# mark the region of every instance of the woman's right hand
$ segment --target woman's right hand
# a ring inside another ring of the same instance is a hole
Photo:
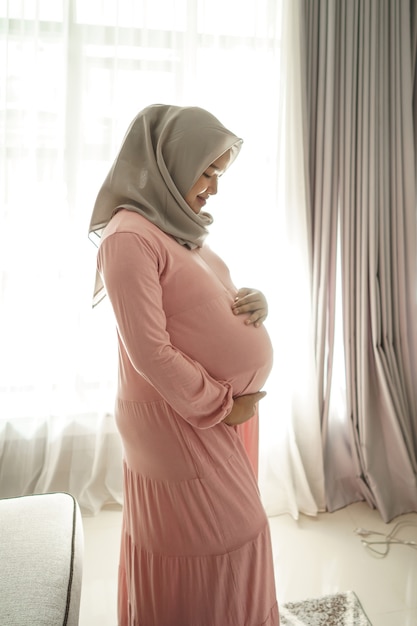
[[[224,418],[223,422],[230,426],[241,424],[249,420],[255,415],[257,408],[257,404],[261,399],[265,397],[266,393],[265,391],[260,391],[255,393],[239,396],[235,398],[231,412]]]

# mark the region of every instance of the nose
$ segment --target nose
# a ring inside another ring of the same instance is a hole
[[[207,190],[210,195],[213,195],[217,194],[218,186],[218,177],[215,175],[214,175],[210,177],[210,181]]]

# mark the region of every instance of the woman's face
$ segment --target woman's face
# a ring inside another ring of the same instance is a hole
[[[218,179],[224,172],[227,168],[229,164],[231,156],[231,151],[229,150],[219,157],[206,169],[186,195],[185,200],[192,210],[197,214],[198,214],[205,205],[210,195],[217,194]]]

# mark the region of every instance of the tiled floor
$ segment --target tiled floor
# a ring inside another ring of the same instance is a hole
[[[278,599],[280,603],[349,590],[355,591],[374,626],[417,626],[417,549],[403,545],[393,545],[385,559],[372,556],[361,543],[360,537],[354,532],[357,527],[388,533],[398,521],[409,521],[412,525],[401,528],[398,537],[417,542],[417,514],[411,514],[398,518],[388,525],[384,524],[376,511],[372,510],[364,503],[358,503],[331,514],[322,514],[315,518],[301,516],[297,522],[287,515],[270,518],[270,523],[273,543]],[[96,517],[84,517],[85,545],[85,554],[83,588],[81,603],[80,626],[116,626],[116,602],[117,570],[121,514],[120,509],[115,507],[104,510]]]

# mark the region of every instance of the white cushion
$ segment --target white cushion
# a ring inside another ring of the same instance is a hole
[[[77,502],[71,495],[64,493],[54,493],[19,497],[0,500],[0,626],[74,626],[78,625],[80,602],[82,571],[83,545],[83,532],[81,516]]]

